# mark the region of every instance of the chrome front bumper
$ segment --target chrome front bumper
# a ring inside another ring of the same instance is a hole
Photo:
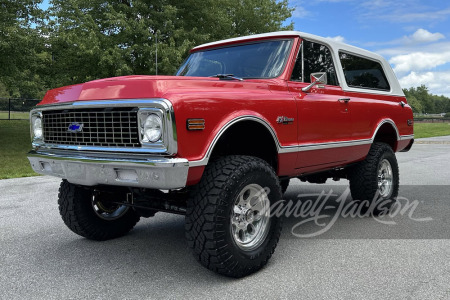
[[[175,189],[185,187],[187,179],[189,166],[188,160],[180,158],[150,157],[134,156],[115,157],[105,154],[92,153],[82,154],[74,152],[44,152],[32,150],[28,154],[28,158],[34,171],[41,174],[54,176],[66,179],[72,183],[88,186],[101,185],[99,184],[162,189]]]

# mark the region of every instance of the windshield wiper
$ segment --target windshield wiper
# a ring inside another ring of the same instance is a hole
[[[232,74],[215,74],[217,75],[208,76],[210,77],[214,77],[222,79],[232,79],[236,80],[243,81],[243,78],[237,77]]]

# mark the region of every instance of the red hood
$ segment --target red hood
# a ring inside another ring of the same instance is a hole
[[[212,89],[216,90],[219,88],[233,88],[234,90],[245,87],[262,90],[268,90],[267,80],[262,85],[262,82],[248,81],[222,80],[215,78],[194,77],[172,76],[161,76],[133,75],[96,80],[80,84],[62,87],[48,91],[40,105],[54,104],[67,102],[93,100],[122,99],[167,98],[172,101],[175,100],[170,96],[184,92],[191,94],[195,91],[199,92]]]

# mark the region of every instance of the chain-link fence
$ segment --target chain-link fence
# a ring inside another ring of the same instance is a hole
[[[29,120],[29,111],[42,100],[38,99],[13,98],[0,98],[0,120]]]

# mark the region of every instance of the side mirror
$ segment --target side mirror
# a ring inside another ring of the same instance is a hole
[[[318,87],[324,88],[322,86],[327,84],[327,76],[326,72],[316,72],[310,74],[310,79],[311,83],[306,87],[302,89],[303,92],[307,92],[315,85],[319,85]]]

